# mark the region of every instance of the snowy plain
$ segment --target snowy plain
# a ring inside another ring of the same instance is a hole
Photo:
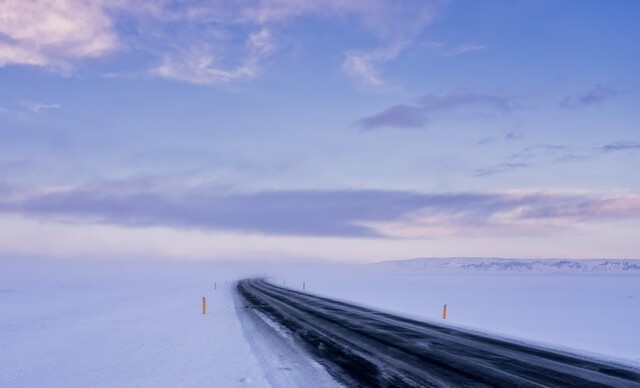
[[[3,262],[0,274],[0,387],[79,387],[98,386],[121,387],[150,387],[269,386],[263,371],[245,338],[238,320],[231,295],[231,281],[239,267],[201,265],[197,264],[143,263],[127,263],[33,262],[19,265]],[[202,316],[201,301],[203,296],[207,297],[208,313]]]
[[[306,291],[422,320],[469,329],[499,337],[566,351],[633,366],[640,367],[640,269],[638,260],[618,261],[559,261],[568,265],[558,267],[545,260],[536,262],[532,270],[522,269],[523,260],[481,259],[426,259],[426,263],[418,259],[347,268],[336,268],[332,271],[291,274],[285,272],[273,282],[300,289],[304,281]],[[443,304],[447,304],[447,319],[442,320]],[[623,263],[631,266],[631,270],[621,270]],[[460,269],[465,260],[470,267]]]
[[[147,386],[245,386],[260,387],[281,384],[300,363],[290,354],[281,359],[270,360],[269,343],[259,343],[260,334],[246,324],[232,294],[232,280],[253,276],[268,277],[275,283],[300,290],[304,281],[307,291],[447,325],[460,326],[509,338],[594,356],[640,367],[640,274],[615,272],[585,273],[436,271],[398,265],[227,263],[196,263],[20,261],[0,261],[0,386],[22,387]],[[202,316],[201,297],[207,296],[207,315]],[[448,304],[448,320],[441,320],[442,306]],[[270,341],[277,344],[280,337],[271,337]]]

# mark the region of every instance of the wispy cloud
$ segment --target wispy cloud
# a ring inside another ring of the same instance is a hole
[[[600,146],[582,147],[557,144],[539,144],[526,147],[503,158],[502,161],[493,166],[476,169],[473,174],[474,176],[483,177],[496,174],[508,172],[518,169],[544,164],[551,164],[559,162],[571,162],[588,160],[604,154],[609,154],[619,152],[631,152],[640,151],[640,143],[631,141],[619,141]]]
[[[39,113],[44,110],[59,109],[61,108],[61,104],[56,103],[54,104],[47,104],[36,102],[25,101],[21,101],[21,105],[25,108],[34,113]]]
[[[494,166],[479,168],[474,171],[473,175],[477,177],[482,177],[509,172],[517,169],[521,169],[542,164],[550,164],[559,162],[563,162],[585,160],[591,158],[597,150],[596,148],[573,147],[567,145],[549,144],[539,144],[526,147],[505,157]]]
[[[346,52],[341,69],[349,76],[369,85],[378,85],[382,83],[382,66],[397,57],[411,39],[421,32],[432,19],[440,7],[441,2],[410,0],[403,2],[402,7],[392,0],[357,0],[351,1],[329,0],[310,1],[302,0],[254,0],[242,3],[220,2],[184,6],[179,10],[172,6],[174,2],[170,1],[163,5],[158,13],[171,22],[170,34],[159,32],[166,42],[168,36],[169,42],[162,43],[168,50],[159,66],[153,69],[152,73],[158,76],[182,80],[193,83],[214,84],[256,77],[263,63],[281,46],[278,35],[284,34],[290,23],[304,17],[358,25],[361,30],[369,34],[378,47],[373,49],[355,48]],[[237,50],[238,41],[259,50]],[[256,36],[257,30],[262,35]],[[256,37],[262,41],[255,42]],[[234,62],[238,65],[228,65]]]
[[[640,142],[626,141],[621,141],[617,142],[611,143],[600,147],[601,150],[606,152],[627,151],[633,151],[640,150]]]
[[[501,163],[494,166],[488,168],[476,169],[474,173],[474,176],[482,177],[505,172],[511,171],[515,169],[525,168],[529,166],[525,163],[521,162],[516,162],[514,163]]]
[[[470,53],[476,51],[480,51],[486,49],[488,46],[481,44],[470,42],[464,43],[457,45],[448,45],[444,43],[436,42],[431,42],[421,45],[434,52],[444,57],[453,57],[459,55]]]
[[[246,39],[243,57],[239,65],[234,68],[227,68],[221,67],[213,53],[209,50],[200,48],[189,47],[176,53],[167,54],[160,65],[152,70],[153,74],[162,77],[196,84],[209,85],[216,85],[238,80],[249,79],[256,77],[260,70],[261,62],[272,54],[277,48],[270,31],[266,28],[249,35]]]
[[[455,56],[472,52],[480,51],[486,49],[488,46],[479,44],[472,43],[463,44],[452,48],[443,52],[443,55],[448,56]]]
[[[380,68],[385,62],[393,60],[402,50],[402,43],[416,36],[432,19],[440,5],[439,1],[407,0],[401,7],[391,0],[356,0],[352,1],[330,0],[251,0],[244,2],[215,1],[211,2],[171,0],[153,0],[145,2],[129,2],[122,0],[70,0],[46,1],[3,0],[0,16],[0,67],[12,65],[26,65],[46,68],[68,75],[85,59],[102,57],[117,51],[137,50],[155,59],[155,64],[149,66],[148,72],[154,76],[198,84],[215,85],[253,78],[260,73],[264,63],[281,47],[278,37],[294,21],[303,17],[313,17],[338,23],[356,24],[373,38],[381,48],[372,50],[353,49],[347,53],[343,66],[344,72],[371,84],[381,81]],[[131,69],[129,73],[141,73]]]
[[[501,140],[508,141],[515,141],[520,140],[524,138],[524,132],[516,128],[499,137],[495,136],[486,137],[478,141],[476,145],[480,146],[489,144],[497,142]]]
[[[441,95],[433,94],[422,97],[416,104],[408,105],[396,105],[388,108],[379,113],[361,119],[355,122],[355,126],[364,130],[371,130],[385,127],[400,128],[417,128],[424,127],[426,123],[444,113],[466,109],[478,109],[504,113],[512,111],[516,105],[516,99],[504,96],[474,93],[452,93],[454,94]]]
[[[160,226],[270,235],[360,237],[433,237],[441,235],[474,235],[543,234],[551,227],[565,228],[583,223],[606,222],[628,219],[640,219],[640,195],[632,195],[603,197],[586,193],[532,191],[528,192],[480,193],[425,193],[405,191],[371,190],[324,190],[268,191],[245,193],[221,192],[203,188],[192,188],[188,190],[161,190],[146,188],[142,185],[118,183],[111,185],[57,188],[29,190],[0,186],[0,212],[18,214],[54,222],[97,223],[136,227]]]
[[[365,84],[373,86],[381,85],[384,83],[381,73],[381,67],[386,63],[396,58],[402,52],[404,48],[411,44],[408,42],[402,42],[389,45],[391,46],[370,51],[353,51],[346,53],[344,63],[343,61],[342,69],[347,75]]]
[[[519,140],[523,138],[524,137],[524,133],[520,130],[516,129],[509,131],[504,137],[505,140],[512,141]]]
[[[568,96],[560,102],[560,106],[568,109],[572,109],[601,104],[607,100],[621,93],[618,90],[606,85],[599,84],[591,89],[572,95]]]

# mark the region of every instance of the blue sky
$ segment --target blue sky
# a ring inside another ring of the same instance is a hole
[[[640,217],[640,122],[639,29],[635,20],[640,8],[636,1],[416,1],[356,0],[150,1],[134,5],[124,1],[81,0],[47,1],[3,0],[0,7],[0,252],[4,256],[215,259],[252,258],[372,260],[423,256],[598,257],[638,257]]]

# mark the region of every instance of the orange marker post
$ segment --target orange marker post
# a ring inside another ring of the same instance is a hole
[[[206,297],[202,297],[202,314],[205,315],[206,313]]]
[[[447,304],[444,304],[443,309],[443,313],[442,318],[443,320],[446,319],[447,311]]]

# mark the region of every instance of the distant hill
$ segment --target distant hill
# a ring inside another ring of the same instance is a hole
[[[569,259],[520,259],[498,258],[477,258],[455,257],[453,258],[419,258],[380,262],[373,265],[393,269],[401,269],[419,271],[473,272],[518,272],[571,273],[635,273],[640,274],[640,259],[583,259],[579,260]]]

